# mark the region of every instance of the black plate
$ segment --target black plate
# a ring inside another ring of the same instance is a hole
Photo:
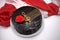
[[[39,10],[37,8],[34,7],[31,7],[31,6],[25,6],[18,9],[14,13],[12,17],[12,23],[13,23],[14,27],[18,33],[23,35],[30,35],[36,33],[41,28],[41,25],[42,25],[42,16]],[[16,16],[21,15],[25,18],[25,21],[22,23],[15,22]],[[29,17],[29,20],[28,20]],[[24,15],[26,15],[24,16]],[[26,17],[25,17],[26,16]]]

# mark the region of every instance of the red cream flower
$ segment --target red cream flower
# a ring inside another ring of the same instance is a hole
[[[20,15],[16,17],[15,21],[21,23],[25,20],[23,16]]]

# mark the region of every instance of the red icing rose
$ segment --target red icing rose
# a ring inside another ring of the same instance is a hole
[[[25,20],[23,16],[20,15],[16,17],[15,21],[21,23]]]

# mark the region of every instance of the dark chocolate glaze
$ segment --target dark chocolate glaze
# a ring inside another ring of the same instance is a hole
[[[20,34],[25,35],[30,35],[35,33],[41,28],[42,22],[42,17],[41,12],[40,15],[35,18],[32,20],[31,19],[31,23],[29,25],[25,25],[25,21],[21,23],[19,23],[15,22],[15,20],[16,16],[20,15],[24,16],[20,13],[25,12],[27,14],[28,14],[35,9],[39,11],[40,12],[38,9],[35,8],[30,6],[26,6],[22,7],[16,10],[12,16],[12,22],[16,31]],[[33,13],[34,13],[34,12],[33,11]]]

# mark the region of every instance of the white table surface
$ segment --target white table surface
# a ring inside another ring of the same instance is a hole
[[[34,37],[30,38],[23,38],[19,36],[18,36],[13,32],[12,27],[14,25],[11,25],[11,26],[7,28],[2,28],[4,27],[0,26],[0,40],[60,40],[60,15],[56,15],[46,18],[44,18],[44,27],[41,33],[38,35]]]

